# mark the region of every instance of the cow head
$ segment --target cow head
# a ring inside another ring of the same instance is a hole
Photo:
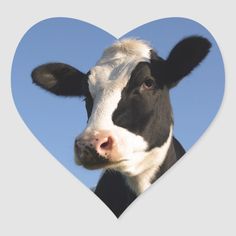
[[[153,166],[160,165],[164,159],[172,140],[172,127],[173,123],[172,110],[169,97],[169,89],[177,85],[179,81],[191,72],[207,55],[211,46],[210,42],[203,37],[193,36],[182,40],[171,50],[169,56],[165,60],[158,56],[154,50],[144,41],[133,39],[126,39],[118,41],[110,47],[106,49],[96,65],[86,74],[68,65],[60,63],[51,63],[39,66],[32,73],[33,82],[45,89],[57,95],[64,96],[81,96],[85,98],[88,120],[87,126],[82,133],[75,139],[75,156],[76,162],[89,169],[104,168],[112,168],[130,175],[136,175]]]

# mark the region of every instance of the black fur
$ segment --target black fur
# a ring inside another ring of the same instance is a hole
[[[211,47],[211,43],[206,39],[202,37],[197,36],[193,36],[184,39],[177,44],[171,51],[169,55],[164,64],[162,64],[162,68],[161,73],[164,80],[163,82],[170,88],[176,86],[178,82],[191,72],[207,55]],[[153,60],[153,65],[158,61]]]
[[[100,179],[97,185],[95,190],[95,194],[104,202],[117,217],[119,217],[128,206],[134,201],[137,196],[131,190],[127,185],[126,182],[125,177],[120,173],[116,171],[106,170]]]
[[[40,66],[34,69],[31,75],[34,83],[43,88],[57,95],[68,96],[86,96],[88,91],[87,75],[83,73],[71,66],[66,64],[60,63],[49,63]]]
[[[167,139],[170,131],[170,127],[173,122],[172,117],[172,112],[169,97],[169,91],[167,87],[160,85],[158,79],[153,77],[150,63],[140,62],[136,67],[132,73],[131,77],[127,85],[122,92],[122,96],[117,108],[113,114],[112,118],[115,125],[120,126],[136,134],[142,136],[146,140],[149,145],[148,150],[158,146],[158,147],[162,146]],[[143,82],[148,79],[152,79],[155,83],[155,87],[153,89],[146,91],[141,89]]]

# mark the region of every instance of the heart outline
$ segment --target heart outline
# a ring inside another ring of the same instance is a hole
[[[35,30],[35,27],[40,25],[41,24],[47,23],[50,21],[64,20],[67,21],[77,21],[78,23],[85,24],[89,25],[89,27],[92,27],[97,30],[103,32],[109,36],[107,40],[110,44],[112,40],[115,40],[115,37],[113,36],[101,29],[88,23],[68,18],[50,18],[40,22],[33,26],[29,30],[24,36],[18,46],[14,58],[12,66],[12,93],[15,104],[18,111],[24,121],[31,131],[32,127],[32,124],[34,127],[34,121],[30,121],[28,120],[32,118],[26,117],[29,115],[30,109],[26,112],[27,113],[22,112],[22,101],[27,100],[25,99],[27,98],[23,96],[19,101],[19,96],[22,96],[21,92],[25,90],[23,86],[18,86],[19,82],[16,83],[16,79],[19,74],[15,67],[19,67],[19,65],[16,66],[17,63],[19,63],[19,58],[17,55],[21,54],[22,47],[22,43],[25,39],[29,41],[30,41],[28,36],[31,31],[31,30]],[[142,32],[142,27],[153,27],[157,21],[159,22],[163,21],[174,20],[179,20],[191,22],[195,25],[195,24],[202,28],[202,32],[205,31],[205,34],[209,37],[213,40],[215,50],[218,52],[218,64],[221,64],[221,68],[223,69],[219,74],[223,74],[223,83],[221,80],[221,85],[223,84],[221,88],[218,92],[218,94],[219,98],[217,102],[218,106],[214,113],[214,116],[211,115],[209,119],[210,120],[209,124],[210,124],[216,115],[222,101],[224,92],[224,69],[223,62],[218,46],[214,39],[206,29],[198,23],[188,19],[182,18],[167,18],[163,19],[147,23],[143,25],[138,27],[122,36],[121,38],[123,38],[131,35],[135,35],[135,32],[140,34],[140,29]],[[75,175],[75,170],[77,173],[78,169],[77,168],[72,170],[59,158],[60,154],[60,150],[56,151],[56,147],[51,146],[53,147],[48,148],[48,145],[42,140],[43,138],[38,137],[37,133],[37,129],[32,132],[43,145],[46,146],[50,153],[60,162],[71,172]],[[169,37],[164,36],[170,40],[167,44],[171,45],[169,48],[174,45],[173,42],[173,38]],[[150,41],[148,37],[153,37],[152,33],[154,33],[150,30],[150,34],[146,34],[145,40]],[[43,56],[38,62],[38,64],[46,62]],[[98,53],[95,53],[97,54],[93,56],[94,61],[99,58]],[[87,69],[83,64],[82,69],[78,62],[78,66],[80,66],[80,69],[86,70]],[[65,103],[64,104],[64,107],[68,105],[68,103],[64,102],[60,98],[61,103]],[[50,97],[46,96],[44,92],[38,92],[42,95],[48,98]],[[159,50],[160,54],[166,56],[164,52],[161,51],[163,50]],[[34,69],[33,68],[33,63],[29,62],[30,68]],[[55,99],[51,97],[50,100],[51,105]],[[191,85],[192,87],[194,83],[189,80],[190,87]],[[82,123],[84,124],[87,122],[83,118]],[[103,45],[99,47],[103,50],[105,46]],[[39,105],[39,101],[37,104],[37,102],[32,105]],[[208,126],[204,128],[203,134],[204,133]],[[78,171],[84,172],[84,171],[85,170],[81,169]],[[173,98],[172,101],[173,107],[176,107],[173,103]],[[159,38],[159,42],[164,40]],[[29,70],[28,68],[27,72],[30,76]],[[31,90],[36,92],[36,88]],[[70,61],[67,56],[67,59],[70,64]],[[61,121],[57,123],[62,125]],[[55,58],[56,61],[56,55],[51,59]],[[68,136],[72,141],[71,136]],[[77,178],[81,180],[76,174]],[[90,63],[89,67],[90,67],[92,63]],[[152,43],[156,45],[157,44],[152,42]],[[60,109],[56,111],[59,112]],[[19,50],[19,46],[20,48],[20,53]],[[21,89],[20,91],[17,89]],[[79,131],[77,131],[78,135]],[[192,33],[188,34],[191,35]],[[36,123],[39,122],[38,120]],[[165,33],[168,34],[168,32]],[[31,54],[34,55],[34,53]],[[46,111],[48,111],[47,108]],[[37,36],[37,31],[36,34]],[[28,89],[27,87],[26,90]],[[55,132],[55,127],[54,130]]]

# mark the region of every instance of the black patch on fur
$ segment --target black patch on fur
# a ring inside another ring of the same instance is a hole
[[[117,108],[112,115],[112,119],[115,125],[122,127],[134,133],[143,137],[147,141],[149,145],[149,149],[158,146],[162,146],[167,139],[170,131],[170,127],[172,123],[172,111],[169,98],[169,92],[167,87],[160,83],[158,78],[154,77],[150,63],[140,62],[133,71],[130,79],[127,85],[123,90],[121,95],[121,99],[118,104]],[[142,90],[141,87],[143,83],[146,79],[151,79],[155,81],[155,88],[151,90]]]

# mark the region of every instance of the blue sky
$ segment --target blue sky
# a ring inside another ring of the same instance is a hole
[[[73,158],[73,145],[75,137],[85,128],[87,118],[83,101],[79,98],[70,98],[58,97],[47,92],[32,84],[30,75],[32,70],[37,66],[49,62],[64,62],[86,72],[94,65],[101,55],[104,49],[112,44],[117,39],[108,33],[92,25],[82,21],[68,18],[52,18],[40,22],[32,27],[24,36],[18,45],[13,62],[12,73],[12,93],[18,111],[26,124],[33,133],[55,158],[65,166],[72,174],[89,187],[95,186],[102,171],[91,171],[75,165]],[[161,57],[166,58],[173,47],[178,41],[187,36],[194,35],[204,36],[212,42],[212,48],[210,53],[201,65],[197,68],[175,88],[171,90],[171,99],[173,107],[175,123],[174,134],[188,151],[209,125],[218,110],[221,103],[224,91],[224,66],[219,49],[212,35],[202,26],[194,21],[182,18],[168,18],[148,23],[133,30],[121,37],[135,37],[149,41]]]

